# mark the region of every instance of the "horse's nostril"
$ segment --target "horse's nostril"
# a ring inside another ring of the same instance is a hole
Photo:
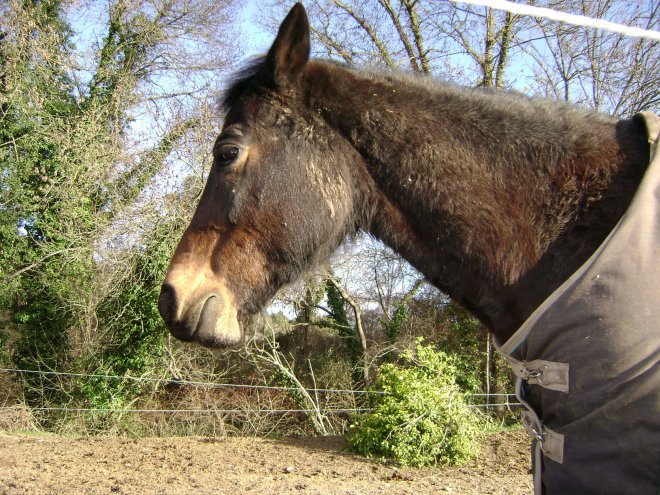
[[[158,309],[162,317],[168,326],[171,326],[174,322],[177,312],[177,303],[176,290],[173,285],[165,282],[162,286],[158,302]]]

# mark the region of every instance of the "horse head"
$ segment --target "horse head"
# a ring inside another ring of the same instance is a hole
[[[276,38],[266,57],[247,70],[225,95],[224,106],[227,112],[223,128],[213,147],[213,165],[195,213],[174,254],[164,281],[158,305],[161,314],[174,336],[185,341],[195,341],[207,346],[230,345],[242,341],[241,318],[260,309],[281,286],[295,279],[300,272],[318,260],[329,255],[349,232],[355,230],[352,214],[356,193],[349,163],[361,157],[316,114],[301,104],[302,90],[298,84],[299,77],[309,58],[310,44],[308,19],[302,5],[297,4],[282,23]]]

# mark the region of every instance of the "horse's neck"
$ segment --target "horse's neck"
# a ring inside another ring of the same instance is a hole
[[[519,101],[523,108],[505,108],[516,102],[508,95],[504,106],[482,95],[463,92],[452,87],[431,89],[374,79],[324,64],[315,69],[324,74],[318,88],[309,90],[310,103],[364,156],[367,169],[359,181],[368,219],[365,227],[418,268],[431,281],[479,317],[504,341],[548,295],[587,259],[615,224],[629,201],[640,174],[628,173],[622,159],[614,122],[586,114],[584,127],[568,126],[560,120],[572,118],[568,109],[554,126],[530,115],[537,111],[548,111],[545,104],[533,109],[526,101]],[[527,121],[517,122],[517,113],[525,111]],[[616,178],[621,184],[611,187]]]

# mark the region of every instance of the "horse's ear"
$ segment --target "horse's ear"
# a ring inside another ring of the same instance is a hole
[[[310,49],[310,35],[309,22],[304,8],[301,3],[296,3],[290,11],[280,26],[277,36],[267,55],[265,62],[266,69],[277,87],[286,86],[296,79],[309,59]]]

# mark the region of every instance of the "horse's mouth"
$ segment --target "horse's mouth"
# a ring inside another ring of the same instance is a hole
[[[197,325],[193,334],[193,339],[197,341],[202,345],[206,345],[215,341],[214,333],[218,317],[219,303],[217,295],[210,295],[202,305]]]
[[[215,348],[229,347],[238,344],[241,340],[240,324],[236,321],[235,323],[239,328],[239,333],[237,336],[235,332],[228,332],[226,327],[229,322],[225,321],[226,317],[222,313],[222,299],[217,295],[212,295],[203,303],[196,329],[193,335],[193,340],[206,347]]]

